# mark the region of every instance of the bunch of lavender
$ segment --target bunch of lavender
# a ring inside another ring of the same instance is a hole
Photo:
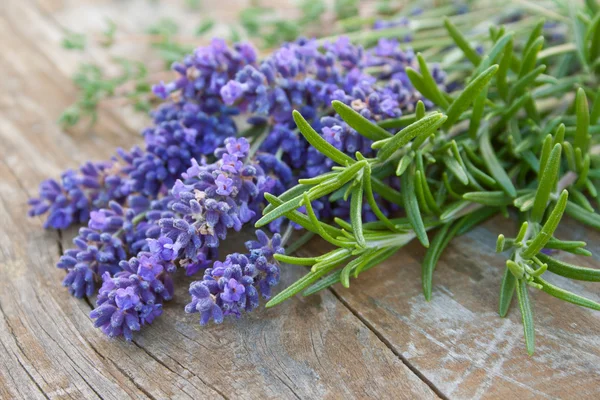
[[[199,48],[180,63],[176,63],[173,68],[179,75],[177,81],[159,85],[153,90],[160,98],[171,98],[153,112],[153,125],[142,132],[145,143],[144,149],[135,148],[128,153],[120,149],[111,161],[84,164],[79,171],[68,170],[63,174],[61,183],[51,179],[41,182],[39,198],[30,199],[30,216],[49,214],[45,224],[47,228],[63,229],[74,223],[86,223],[92,211],[107,207],[111,200],[123,204],[129,195],[135,194],[144,196],[150,200],[167,193],[174,183],[191,164],[192,159],[212,154],[225,138],[236,135],[237,130],[233,117],[239,110],[224,105],[220,98],[220,89],[246,65],[256,62],[256,53],[248,44],[240,44],[230,48],[221,40],[216,39],[208,46]]]
[[[282,159],[290,166],[303,169],[300,173],[300,177],[312,177],[326,171],[332,166],[331,162],[317,152],[304,141],[294,125],[291,110],[299,110],[317,131],[321,131],[326,140],[339,149],[349,154],[359,151],[369,154],[372,141],[360,135],[336,114],[331,112],[329,104],[334,100],[343,102],[371,121],[400,117],[403,111],[412,112],[417,101],[423,98],[412,85],[406,75],[406,67],[415,67],[416,60],[411,50],[401,51],[399,41],[382,39],[374,50],[365,51],[359,46],[354,45],[344,36],[332,42],[325,42],[322,47],[314,40],[301,39],[284,45],[262,61],[259,66],[247,65],[220,90],[225,104],[238,106],[248,117],[248,122],[256,124],[268,121],[270,130],[260,150],[272,153],[283,152]],[[434,67],[436,83],[443,86],[445,76],[438,68]],[[368,68],[381,70],[375,74],[367,73]]]

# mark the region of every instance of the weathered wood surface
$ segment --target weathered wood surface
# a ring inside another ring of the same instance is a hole
[[[387,263],[364,274],[349,290],[338,287],[309,298],[296,298],[273,309],[255,312],[243,319],[202,328],[183,310],[189,278],[178,276],[176,299],[166,305],[164,315],[136,336],[133,343],[107,339],[93,326],[88,316],[91,302],[73,299],[59,284],[64,273],[53,267],[63,246],[68,246],[75,231],[57,232],[41,230],[41,220],[25,218],[27,198],[35,193],[39,182],[87,159],[105,159],[118,146],[128,147],[140,141],[136,132],[147,122],[118,108],[104,110],[99,124],[90,131],[66,133],[56,126],[55,119],[76,95],[70,79],[77,66],[77,56],[59,48],[65,26],[76,31],[100,31],[105,15],[117,21],[121,29],[133,32],[165,15],[176,16],[178,2],[62,0],[2,0],[0,6],[0,232],[0,398],[367,398],[599,398],[600,390],[600,315],[537,293],[533,295],[537,337],[536,355],[529,357],[525,353],[518,310],[513,309],[507,319],[500,319],[496,313],[502,257],[492,254],[496,232],[514,230],[512,223],[497,219],[454,242],[436,270],[433,301],[426,303],[420,291],[419,264],[423,250],[411,245]],[[245,1],[223,0],[209,12],[227,23]],[[573,227],[564,236],[587,240],[593,253],[600,254],[600,235]],[[599,301],[598,288],[588,284],[570,284],[559,280],[570,289]],[[284,267],[283,284],[290,283],[304,272],[302,267]],[[325,247],[316,240],[303,252],[320,253]],[[93,60],[104,63],[102,52],[92,52]],[[227,244],[234,249],[244,238],[238,237]],[[597,259],[589,259],[586,265],[599,266]],[[143,45],[122,51],[139,51]]]

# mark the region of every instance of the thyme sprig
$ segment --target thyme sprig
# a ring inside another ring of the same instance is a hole
[[[529,294],[530,287],[571,303],[598,310],[600,304],[555,286],[545,279],[549,273],[576,280],[600,281],[600,270],[568,264],[549,254],[549,248],[589,257],[584,242],[563,240],[554,236],[565,213],[585,225],[600,229],[600,215],[593,210],[598,204],[598,184],[600,177],[600,148],[596,146],[599,131],[600,95],[597,85],[600,62],[600,11],[589,4],[572,17],[571,43],[545,48],[544,20],[536,23],[527,35],[496,25],[490,29],[484,53],[477,51],[469,38],[447,18],[443,22],[449,36],[462,55],[454,60],[457,79],[461,80],[463,89],[449,95],[439,91],[428,69],[425,56],[417,55],[419,69],[406,69],[411,83],[437,107],[427,113],[421,102],[414,114],[374,124],[349,107],[335,101],[332,106],[348,125],[373,142],[374,156],[366,157],[358,151],[353,158],[341,152],[324,140],[297,111],[294,116],[298,129],[312,146],[337,164],[331,171],[315,178],[304,180],[278,197],[266,195],[269,205],[255,226],[259,227],[284,216],[330,243],[334,249],[317,257],[300,258],[289,255],[275,255],[280,262],[311,267],[309,272],[270,300],[267,307],[276,305],[296,294],[310,295],[339,282],[346,287],[363,272],[380,264],[416,238],[427,249],[422,265],[423,292],[427,300],[431,299],[434,272],[439,259],[452,239],[467,232],[495,214],[515,215],[523,224],[514,238],[499,234],[496,249],[509,254],[500,288],[499,314],[506,317],[515,291],[522,317],[527,350],[530,355],[534,350],[533,306]],[[350,222],[336,219],[331,223],[319,220],[311,207],[311,201],[328,197],[341,198],[350,199]],[[375,194],[404,208],[405,217],[388,218],[378,209]],[[367,202],[378,218],[376,222],[363,223],[362,202]],[[306,214],[297,211],[304,205]],[[436,57],[448,57],[443,52]]]

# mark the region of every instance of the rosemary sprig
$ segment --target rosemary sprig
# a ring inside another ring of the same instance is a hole
[[[600,11],[587,4],[585,10],[587,23],[574,21],[573,43],[544,49],[543,21],[537,22],[526,35],[500,26],[491,28],[484,54],[474,49],[473,38],[463,34],[456,22],[446,19],[443,23],[462,56],[454,57],[457,75],[465,89],[450,95],[443,94],[434,86],[425,56],[417,55],[419,70],[406,70],[411,83],[439,109],[426,112],[421,102],[414,115],[375,124],[341,103],[334,103],[333,108],[348,125],[373,142],[374,156],[366,157],[359,153],[353,158],[340,152],[321,138],[298,112],[294,117],[300,131],[312,146],[337,164],[330,172],[300,183],[279,197],[267,196],[270,205],[256,225],[260,227],[281,216],[285,216],[331,243],[335,249],[318,257],[306,258],[280,257],[280,261],[312,267],[309,273],[273,298],[266,306],[273,306],[298,293],[313,294],[338,282],[346,287],[363,272],[386,260],[415,238],[428,249],[422,264],[423,291],[427,300],[431,299],[436,264],[453,238],[470,230],[494,214],[510,212],[523,222],[515,238],[499,235],[496,249],[510,254],[500,287],[499,315],[506,316],[515,291],[522,316],[527,352],[534,352],[534,327],[533,306],[528,292],[531,287],[568,302],[598,310],[599,304],[548,283],[542,275],[551,273],[578,280],[600,281],[600,271],[566,263],[547,254],[545,249],[556,249],[584,256],[590,255],[583,242],[565,241],[554,236],[564,213],[589,226],[600,229],[600,218],[592,204],[597,202],[600,173],[600,149],[596,146],[599,131],[600,93],[594,86],[600,61],[600,53],[597,49],[600,26]],[[351,222],[337,220],[331,225],[317,219],[309,203],[342,189],[351,196]],[[376,212],[379,222],[364,224],[360,210],[363,201],[372,199],[373,191],[404,208],[406,218],[388,218]],[[554,73],[565,57],[569,57],[568,75]],[[303,205],[307,206],[307,216],[296,211]],[[580,54],[578,61],[569,56],[574,49]],[[393,188],[398,179],[400,190]],[[428,234],[436,230],[431,241]]]

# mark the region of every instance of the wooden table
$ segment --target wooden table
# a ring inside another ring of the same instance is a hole
[[[41,219],[26,219],[27,199],[36,194],[38,182],[89,159],[101,160],[109,157],[117,146],[129,147],[140,140],[137,132],[148,122],[118,107],[106,108],[94,129],[66,132],[56,127],[56,118],[77,95],[70,79],[81,57],[58,46],[66,28],[81,32],[101,31],[105,14],[113,18],[124,32],[135,32],[160,16],[181,14],[181,3],[175,1],[1,0],[0,5],[0,293],[0,398],[257,398],[533,398],[600,398],[600,314],[562,302],[532,290],[537,331],[535,356],[526,356],[519,312],[514,306],[506,320],[497,317],[498,292],[504,258],[493,253],[497,233],[514,234],[515,224],[499,217],[454,242],[442,258],[435,276],[433,300],[427,304],[420,291],[420,263],[424,250],[412,244],[387,263],[362,275],[349,290],[337,287],[309,298],[296,298],[270,310],[261,309],[242,319],[200,328],[196,316],[183,313],[190,279],[179,274],[175,300],[167,304],[163,316],[136,336],[132,343],[107,339],[87,317],[93,303],[72,298],[60,284],[64,272],[53,267],[64,247],[69,246],[76,229],[60,232],[42,230]],[[558,236],[587,241],[596,258],[600,251],[600,235],[569,223]],[[243,1],[222,0],[208,12],[226,22],[232,20]],[[550,279],[573,291],[600,301],[598,285]],[[282,287],[305,273],[304,267],[283,266]],[[314,240],[302,254],[321,253],[324,244]],[[89,56],[94,62],[107,64],[105,52],[92,50]],[[598,258],[577,260],[587,266],[598,266]],[[141,53],[146,46],[134,42],[128,51]],[[240,248],[242,237],[228,241],[230,249]],[[200,14],[186,20],[196,25]]]

